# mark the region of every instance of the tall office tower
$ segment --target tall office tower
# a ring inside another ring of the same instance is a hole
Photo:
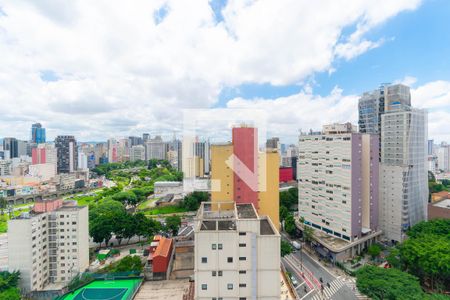
[[[432,155],[435,154],[434,144],[434,140],[428,140],[428,155]]]
[[[147,133],[143,133],[143,138],[142,136],[143,143],[148,142],[146,141],[150,140],[150,134]]]
[[[194,144],[194,156],[199,158],[198,159],[198,167],[202,170],[198,173],[206,174],[209,174],[210,170],[210,145],[209,140],[207,141],[195,141]]]
[[[156,159],[161,160],[166,159],[166,145],[163,141],[161,137],[162,136],[157,136],[153,139],[151,139],[147,141],[145,145],[146,149],[146,160]]]
[[[131,147],[130,154],[130,161],[137,161],[139,160],[144,161],[145,159],[145,147],[142,145],[135,145]]]
[[[380,200],[379,222],[386,239],[397,241],[403,241],[407,229],[421,221],[427,219],[428,186],[427,145],[427,112],[409,107],[394,107],[382,115],[381,138]]]
[[[23,156],[27,156],[29,144],[27,141],[18,140],[17,142],[18,156],[19,157]]]
[[[407,86],[400,84],[391,85],[387,84],[382,84],[379,89],[369,92],[364,93],[359,100],[359,132],[362,133],[376,134],[381,135],[381,116],[386,112],[390,110],[408,107],[411,105],[411,99],[409,89]],[[380,156],[381,154],[381,144],[380,142]],[[381,162],[381,155],[380,160]]]
[[[118,161],[121,162],[129,161],[130,155],[129,150],[130,152],[130,147],[129,142],[130,142],[128,138],[120,138],[118,142]]]
[[[129,145],[130,147],[138,145],[142,145],[143,143],[143,139],[141,137],[131,136],[129,138]]]
[[[174,151],[178,152],[177,153],[177,169],[178,171],[182,171],[183,168],[182,163],[183,158],[182,154],[183,148],[182,143],[180,140],[176,140],[175,142],[175,146]]]
[[[78,167],[76,167],[80,170],[84,170],[88,169],[88,159],[87,155],[83,152],[82,151],[78,151]]]
[[[378,159],[379,155],[378,135],[356,133],[352,124],[344,124],[323,125],[323,133],[301,134],[299,138],[298,178],[299,184],[299,216],[304,218],[304,223],[329,235],[346,241],[351,242],[378,230],[378,196],[379,164]]]
[[[266,148],[281,150],[281,145],[278,137],[272,137],[274,138],[267,139],[266,144]]]
[[[57,136],[55,140],[55,147],[57,150],[57,173],[69,173],[73,172],[77,169],[78,161],[77,163],[78,155],[78,151],[77,144],[76,140],[74,136]]]
[[[233,201],[238,204],[245,203],[252,203],[258,211],[259,214],[269,216],[276,228],[279,229],[279,192],[278,188],[279,178],[279,153],[274,149],[263,152],[258,151],[258,136],[257,129],[252,127],[234,127],[232,130],[232,143],[226,144],[217,144],[211,146],[211,198],[213,202]]]
[[[450,146],[448,145],[442,145],[437,151],[437,166],[438,170],[443,170],[441,171],[446,172],[450,171]]]
[[[222,203],[218,202],[203,202],[198,212],[195,227],[195,263],[194,267],[195,275],[195,299],[280,299],[280,251],[280,235],[270,219],[264,216],[260,216],[252,204],[238,204],[231,202]]]
[[[9,157],[7,157],[13,159],[11,158],[19,157],[18,152],[18,141],[16,138],[8,137],[3,139],[3,150],[5,151],[9,151]]]
[[[36,144],[45,143],[46,141],[46,129],[42,127],[43,126],[39,123],[34,123],[36,124],[32,124],[31,131],[31,142]]]
[[[98,143],[94,146],[95,160],[95,165],[101,164],[100,163],[100,159],[102,158],[106,158],[108,153],[107,143]]]
[[[24,213],[8,222],[8,260],[9,270],[20,270],[20,287],[26,291],[37,291],[45,289],[47,285],[54,284],[60,288],[64,287],[70,280],[78,274],[85,271],[89,264],[88,207],[81,207],[72,202],[64,202],[58,198],[54,200],[40,200],[36,201],[33,211],[29,213]]]
[[[109,164],[110,163],[113,163],[118,161],[118,145],[117,141],[113,138],[109,139],[108,138],[107,145],[108,155],[107,155]]]

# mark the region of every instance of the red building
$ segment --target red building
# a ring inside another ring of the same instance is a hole
[[[279,172],[279,181],[282,182],[289,182],[294,180],[293,172],[293,168],[291,167],[280,167]]]
[[[155,236],[150,249],[150,253],[148,257],[148,261],[152,266],[153,277],[156,278],[165,279],[169,265],[172,253],[173,247],[173,240],[171,239],[159,236]]]
[[[38,164],[45,164],[46,162],[46,149],[44,148],[33,148],[32,151],[32,163],[33,165]]]
[[[257,210],[259,208],[258,199],[258,191],[257,187],[258,183],[258,161],[257,163],[258,155],[258,137],[257,128],[247,127],[236,127],[232,129],[233,154],[238,158],[233,161],[234,171],[234,196],[236,204],[245,203],[252,203]]]

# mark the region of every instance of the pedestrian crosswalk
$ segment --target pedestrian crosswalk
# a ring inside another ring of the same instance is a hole
[[[330,287],[329,288],[325,282],[323,291],[317,291],[316,295],[312,298],[312,300],[316,300],[331,299],[334,294],[338,292],[338,290],[342,288],[345,284],[343,281],[338,278],[337,278],[330,283]]]
[[[347,278],[349,279],[344,279],[345,283],[345,285],[351,289],[355,295],[357,299],[364,300],[369,299],[371,299],[366,296],[360,293],[356,287],[356,279],[354,278]]]

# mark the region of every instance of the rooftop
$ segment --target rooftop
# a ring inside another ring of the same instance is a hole
[[[153,255],[153,257],[159,256],[163,256],[166,257],[170,255],[171,246],[174,240],[163,237],[162,237]]]
[[[253,219],[258,218],[258,216],[252,204],[238,204],[240,205],[236,205],[238,218],[241,219]]]
[[[450,199],[447,199],[440,201],[433,204],[432,205],[436,207],[445,208],[450,209]]]

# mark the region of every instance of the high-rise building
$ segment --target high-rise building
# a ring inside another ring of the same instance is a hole
[[[55,147],[57,150],[57,173],[69,173],[73,172],[77,170],[78,162],[77,163],[78,155],[78,149],[76,140],[74,136],[69,136],[57,136],[55,140]]]
[[[195,299],[280,299],[280,236],[277,229],[269,218],[258,214],[253,204],[239,204],[232,202],[203,202],[198,212],[196,225],[194,229],[195,235],[195,257],[194,261],[195,281]]]
[[[401,84],[389,85],[391,84],[382,84],[379,89],[369,92],[364,93],[359,100],[359,132],[362,133],[376,134],[380,136],[381,132],[381,116],[386,112],[393,109],[407,107],[411,106],[411,99],[409,91],[409,87]],[[381,147],[380,149],[380,156],[381,154]]]
[[[8,258],[9,270],[20,270],[20,287],[25,291],[36,291],[43,290],[50,284],[54,284],[62,288],[75,276],[85,271],[89,264],[88,207],[77,207],[75,203],[57,200],[40,200],[36,201],[33,211],[29,213],[24,213],[8,222]]]
[[[101,164],[101,159],[102,161],[108,158],[108,152],[107,143],[98,143],[94,146],[95,160],[95,165]]]
[[[87,156],[84,152],[80,151],[78,151],[78,167],[77,165],[78,170],[84,170],[88,169],[88,161]]]
[[[336,238],[351,242],[378,230],[378,183],[379,169],[378,154],[379,148],[377,135],[363,134],[355,132],[355,128],[350,123],[325,125],[321,134],[302,134],[299,138],[299,156],[298,160],[299,168],[298,176],[299,186],[299,216],[304,218],[304,224],[310,226]]]
[[[18,146],[18,140],[15,138],[11,137],[7,137],[3,139],[3,150],[9,151],[9,155],[11,155],[7,158],[14,158],[19,157]]]
[[[381,138],[380,197],[379,223],[385,237],[390,240],[403,241],[407,230],[419,222],[427,219],[428,185],[427,144],[427,115],[426,111],[403,106],[392,108],[382,115]]]
[[[442,172],[446,172],[450,171],[450,146],[448,145],[442,145],[437,151],[437,167],[438,169],[444,171]]]
[[[264,215],[269,216],[276,228],[279,229],[279,191],[278,187],[279,181],[279,170],[278,172],[280,158],[279,153],[273,149],[261,153],[258,149],[258,134],[256,128],[243,126],[232,128],[232,143],[224,144],[216,144],[211,146],[211,198],[213,202],[217,202],[232,201],[238,204],[245,203],[245,204],[252,203],[260,215]]]
[[[43,126],[39,123],[34,123],[36,124],[32,124],[31,131],[31,142],[36,144],[45,143],[46,141],[46,129],[42,127]]]
[[[108,138],[107,145],[108,153],[107,158],[108,156],[108,162],[111,163],[118,162],[118,145],[117,141],[113,138],[109,139]]]
[[[143,133],[143,138],[142,136],[143,143],[148,142],[146,141],[150,140],[150,134],[148,133]]]
[[[130,136],[129,139],[129,145],[130,147],[138,145],[143,145],[143,138],[134,136]]]
[[[428,140],[428,155],[432,155],[435,154],[434,147],[434,140]]]
[[[166,159],[166,143],[162,140],[161,136],[157,136],[153,139],[148,140],[145,144],[146,150],[146,160],[156,159],[161,160]]]
[[[145,147],[142,145],[135,145],[131,147],[130,154],[130,161],[137,161],[139,160],[144,161],[145,159]]]

